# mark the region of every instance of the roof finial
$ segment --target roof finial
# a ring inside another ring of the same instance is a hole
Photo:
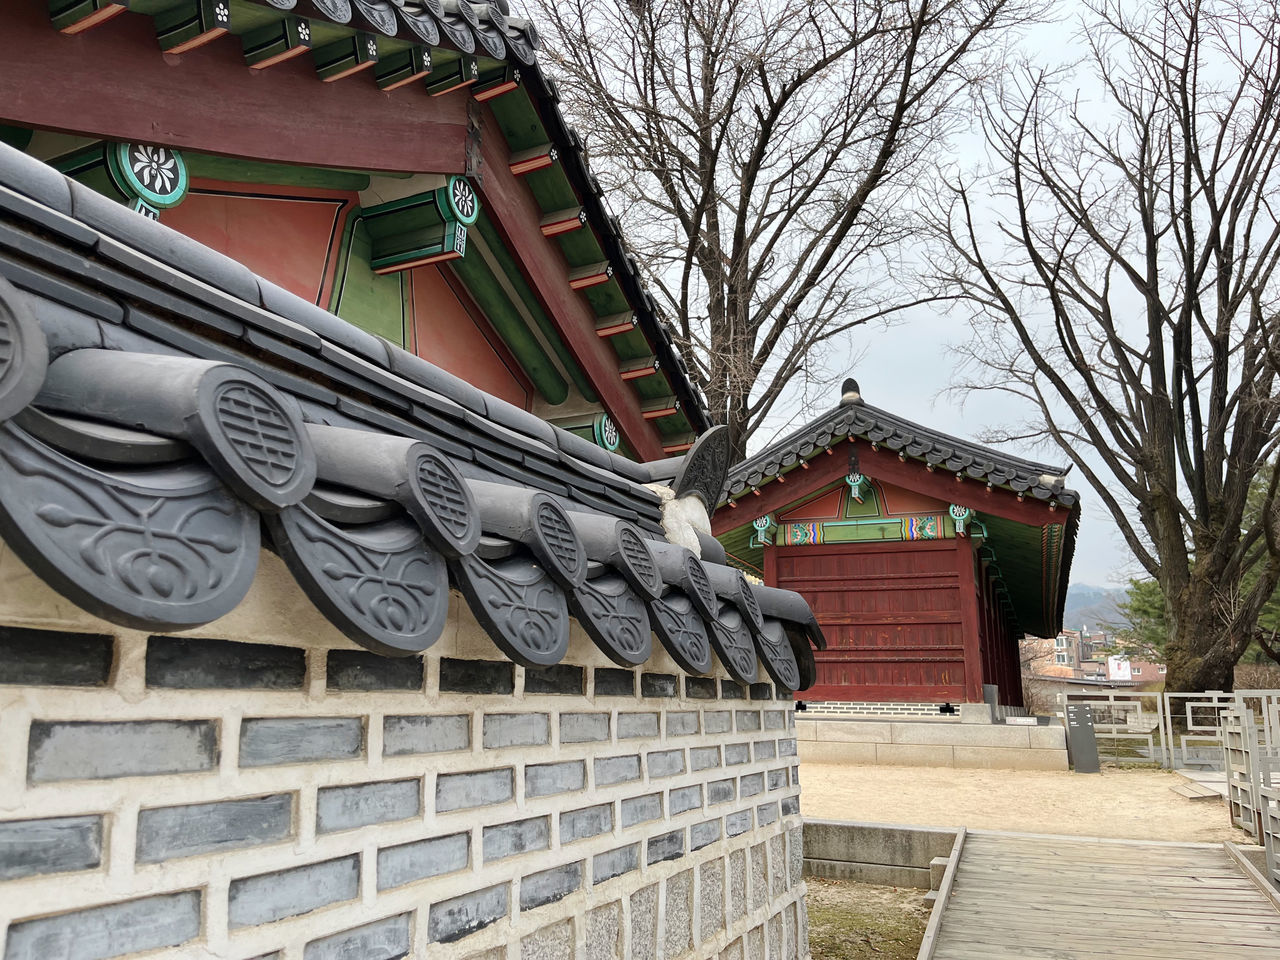
[[[854,378],[846,378],[843,384],[840,405],[848,405],[863,402],[858,383]]]

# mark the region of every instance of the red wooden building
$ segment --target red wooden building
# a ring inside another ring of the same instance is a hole
[[[771,585],[796,590],[808,599],[828,640],[828,650],[817,652],[817,682],[804,699],[816,701],[943,703],[994,701],[1004,706],[1022,706],[1018,641],[1024,634],[1052,637],[1060,628],[1079,515],[1077,495],[1064,487],[1064,468],[1031,462],[941,434],[864,403],[853,381],[847,381],[841,405],[731,469],[724,498],[713,519],[713,530],[737,565]]]
[[[509,11],[506,1],[444,4],[373,0],[6,0],[1,5],[0,140],[55,167],[78,183],[242,263],[274,285],[435,364],[468,384],[631,461],[652,461],[684,452],[709,424],[703,402],[644,288],[577,135],[562,116],[554,83],[540,68],[535,25]]]

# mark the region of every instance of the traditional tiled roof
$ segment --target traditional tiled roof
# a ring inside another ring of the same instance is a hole
[[[1068,468],[1026,460],[922,426],[862,401],[854,385],[839,405],[731,468],[721,498],[727,500],[759,487],[808,457],[852,436],[938,469],[1068,507],[1077,503],[1078,494],[1064,486]]]
[[[751,585],[708,546],[701,559],[664,537],[659,497],[645,486],[652,472],[491,396],[259,277],[240,264],[79,184],[25,155],[0,144],[0,535],[22,560],[50,585],[95,616],[142,630],[178,630],[211,621],[235,608],[254,579],[261,544],[278,553],[309,598],[349,639],[385,655],[411,655],[432,644],[444,626],[451,586],[459,591],[494,641],[515,661],[533,667],[552,665],[566,653],[571,615],[610,658],[625,665],[645,662],[655,634],[685,671],[707,673],[713,648],[733,677],[752,683],[760,660],[777,685],[796,690],[813,682],[811,643],[822,643],[815,618],[798,594]],[[714,431],[691,454],[683,483],[705,482],[707,455],[723,446]]]

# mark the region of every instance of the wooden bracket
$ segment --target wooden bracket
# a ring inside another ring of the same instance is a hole
[[[241,37],[246,62],[249,67],[256,70],[264,69],[303,54],[312,48],[311,29],[308,21],[299,17],[287,16],[280,20],[247,32]]]
[[[577,230],[586,225],[587,217],[585,210],[581,207],[576,207],[549,213],[543,216],[540,223],[541,232],[547,237],[552,237]]]
[[[556,147],[548,143],[512,154],[509,159],[509,168],[512,174],[520,176],[551,166],[558,160],[558,151]]]
[[[430,50],[422,46],[414,45],[405,50],[400,51],[380,59],[374,69],[377,85],[384,91],[393,91],[425,77],[431,73],[432,69]]]
[[[628,311],[600,318],[595,325],[597,336],[604,338],[630,332],[635,329],[638,322],[634,312]]]
[[[579,290],[608,282],[613,277],[613,268],[610,263],[604,261],[572,269],[569,274],[569,285],[572,289]]]

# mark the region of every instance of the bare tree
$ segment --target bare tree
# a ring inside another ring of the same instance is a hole
[[[1084,19],[1085,61],[1060,74],[1027,68],[1014,72],[983,114],[996,173],[983,183],[960,182],[934,222],[950,252],[937,263],[942,289],[968,298],[975,310],[970,389],[1002,390],[1030,402],[1037,415],[1023,434],[1051,439],[1069,456],[1106,506],[1134,555],[1162,589],[1167,623],[1167,688],[1174,690],[1230,689],[1233,667],[1253,635],[1259,611],[1280,580],[1280,534],[1274,470],[1259,508],[1249,509],[1250,483],[1277,453],[1280,216],[1280,30],[1272,0],[1170,0],[1148,5],[1095,0]]]
[[[582,133],[691,370],[707,395],[713,416],[729,425],[736,454],[773,408],[786,388],[826,374],[819,358],[830,343],[857,325],[929,299],[902,292],[898,254],[910,231],[916,183],[968,106],[961,95],[986,79],[1000,60],[1008,29],[1033,17],[1041,0],[539,0],[538,21],[547,34],[566,110]]]

